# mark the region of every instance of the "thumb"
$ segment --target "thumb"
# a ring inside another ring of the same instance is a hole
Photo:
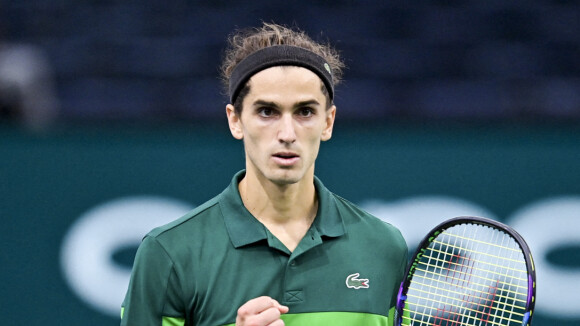
[[[275,307],[279,310],[281,314],[284,314],[288,312],[289,311],[289,307],[282,305],[275,300],[273,300],[274,302]]]

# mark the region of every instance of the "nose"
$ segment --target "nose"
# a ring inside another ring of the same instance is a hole
[[[279,142],[284,143],[294,143],[296,140],[296,133],[295,129],[294,122],[291,115],[283,115],[280,120],[280,124],[278,132],[278,138]]]

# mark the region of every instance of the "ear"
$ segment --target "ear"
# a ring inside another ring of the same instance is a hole
[[[243,133],[241,121],[240,117],[236,114],[234,107],[231,103],[226,106],[226,112],[230,131],[233,137],[239,140],[243,139]]]
[[[334,124],[336,112],[336,106],[333,105],[332,107],[326,110],[326,125],[322,132],[321,140],[323,141],[327,141],[331,138]]]

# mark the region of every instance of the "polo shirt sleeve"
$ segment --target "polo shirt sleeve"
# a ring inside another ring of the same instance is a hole
[[[177,326],[185,324],[185,316],[182,295],[172,259],[156,238],[147,235],[139,247],[135,260],[128,290],[121,309],[121,326],[137,325],[142,326],[153,326],[172,325]]]

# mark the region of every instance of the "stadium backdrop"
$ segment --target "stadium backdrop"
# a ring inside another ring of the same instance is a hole
[[[17,325],[24,321],[29,325],[117,325],[120,302],[124,294],[135,249],[144,233],[154,226],[175,218],[221,191],[244,163],[241,143],[230,138],[225,122],[214,125],[189,125],[150,128],[109,126],[68,128],[37,135],[9,126],[0,127],[0,223],[2,234],[0,316],[4,325]],[[580,133],[573,125],[538,126],[476,125],[349,125],[339,122],[332,140],[323,144],[317,165],[317,174],[329,188],[401,228],[412,250],[425,232],[442,220],[459,215],[482,215],[502,221],[517,229],[528,241],[536,260],[538,275],[538,297],[534,326],[570,326],[580,324]]]

